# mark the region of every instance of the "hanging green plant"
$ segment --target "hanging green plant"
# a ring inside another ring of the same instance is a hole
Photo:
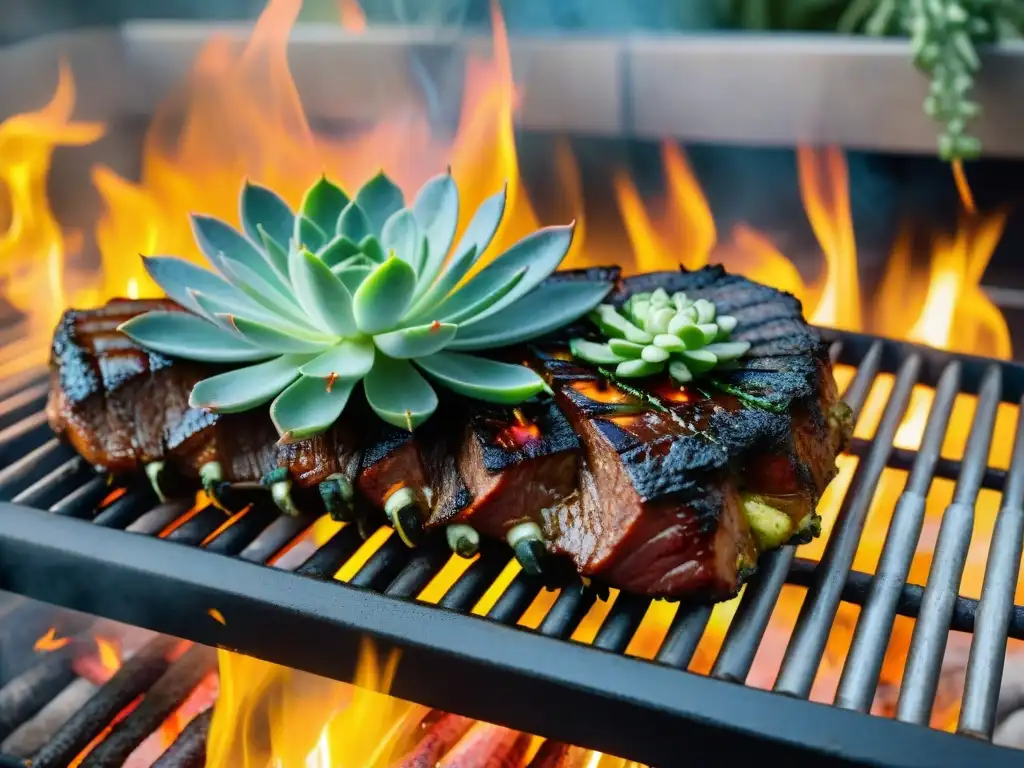
[[[428,181],[407,208],[401,190],[381,172],[351,197],[325,177],[308,189],[296,213],[273,191],[247,182],[241,194],[242,233],[214,217],[192,216],[196,240],[215,272],[176,257],[145,258],[146,270],[170,297],[189,311],[148,312],[122,324],[121,330],[144,348],[170,356],[213,363],[257,363],[202,380],[191,390],[190,405],[224,413],[246,411],[271,403],[270,413],[284,443],[323,433],[338,419],[360,381],[371,409],[385,422],[412,430],[433,414],[439,402],[432,385],[440,385],[466,397],[502,404],[518,404],[547,388],[542,379],[527,367],[468,354],[529,341],[575,321],[596,307],[612,289],[610,283],[591,281],[545,281],[564,259],[573,238],[573,225],[546,227],[524,238],[466,279],[495,236],[505,211],[505,190],[483,201],[453,248],[459,215],[459,191],[448,172]]]

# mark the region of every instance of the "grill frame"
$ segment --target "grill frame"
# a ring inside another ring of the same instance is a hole
[[[695,751],[721,761],[748,756],[753,749],[792,759],[827,758],[841,764],[910,765],[1019,764],[1020,753],[895,720],[860,715],[856,702],[833,707],[803,700],[806,670],[824,643],[814,625],[830,627],[840,600],[870,601],[875,580],[849,576],[863,518],[858,509],[884,467],[912,465],[918,452],[894,453],[890,441],[914,382],[935,385],[952,363],[958,370],[957,392],[980,395],[978,412],[1024,395],[1024,367],[864,335],[821,330],[838,362],[858,365],[846,397],[859,412],[878,373],[897,374],[878,433],[890,439],[853,445],[860,460],[821,566],[795,565],[792,547],[762,558],[759,575],[748,589],[709,678],[685,672],[711,612],[707,606],[681,606],[654,663],[621,655],[646,611],[647,601],[620,596],[590,646],[563,641],[590,607],[589,597],[566,588],[536,633],[512,627],[539,587],[518,576],[483,621],[467,613],[509,558],[495,552],[476,561],[435,607],[411,600],[447,559],[443,550],[426,549],[409,555],[391,539],[345,585],[330,577],[360,544],[352,529],[344,529],[292,573],[253,564],[267,559],[266,551],[219,543],[232,529],[210,540],[199,515],[179,530],[178,543],[197,545],[175,548],[151,535],[125,536],[118,528],[156,534],[178,515],[173,507],[149,508],[144,494],[128,494],[91,522],[83,520],[106,487],[81,461],[53,448],[0,469],[0,486],[17,501],[48,507],[50,511],[0,504],[0,589],[214,646],[220,646],[348,682],[352,681],[361,638],[372,637],[384,651],[395,647],[403,652],[392,693],[424,704],[664,767],[692,761]],[[1008,532],[993,549],[981,600],[949,599],[948,591],[903,584],[887,612],[928,616],[917,623],[930,628],[912,641],[909,664],[929,668],[946,644],[943,619],[961,629],[969,620],[981,642],[972,647],[960,730],[989,739],[1007,629],[1019,633],[1022,607],[1012,605],[1024,516],[1017,501],[1000,511],[996,530]],[[786,582],[811,586],[778,686],[791,695],[782,696],[729,682],[745,678],[780,588]],[[981,436],[958,462],[934,463],[934,475],[970,476],[969,486],[1018,489],[1024,477],[1024,442],[1019,440],[1008,472],[986,469],[989,440]],[[0,417],[20,418],[0,431],[0,451],[9,458],[12,446],[41,428],[30,396],[7,406],[20,392],[44,390],[26,379],[0,389]],[[964,514],[943,516],[940,549],[963,550]],[[279,517],[277,547],[301,533],[297,524]],[[25,486],[24,469],[43,458],[42,478]],[[929,692],[914,681],[905,686],[919,702]],[[946,559],[944,581],[959,574],[955,559]],[[212,607],[224,614],[223,626],[207,614]]]

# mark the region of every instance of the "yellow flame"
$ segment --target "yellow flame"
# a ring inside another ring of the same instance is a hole
[[[28,331],[34,343],[45,351],[46,345],[37,336],[49,333],[57,315],[66,304],[65,286],[67,238],[53,215],[47,196],[47,181],[54,147],[90,144],[104,134],[103,124],[70,120],[75,102],[75,83],[71,72],[63,60],[60,64],[58,84],[50,102],[39,111],[15,115],[0,124],[0,282],[4,296],[15,308],[24,312],[32,325]]]

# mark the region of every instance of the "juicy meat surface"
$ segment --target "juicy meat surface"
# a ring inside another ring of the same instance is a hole
[[[805,535],[819,497],[835,474],[835,459],[849,438],[849,413],[840,402],[825,347],[803,320],[797,299],[712,266],[695,272],[667,272],[620,279],[615,269],[557,273],[551,280],[595,277],[617,281],[609,301],[621,305],[632,293],[660,288],[714,301],[719,312],[739,319],[732,339],[750,341],[750,351],[731,368],[718,369],[681,389],[666,376],[624,380],[571,358],[565,340],[595,332],[585,321],[516,353],[547,380],[553,392],[512,409],[444,395],[437,416],[412,434],[369,417],[357,394],[350,412],[323,435],[282,446],[266,410],[221,415],[187,405],[194,383],[225,368],[168,358],[143,351],[116,330],[121,323],[145,310],[181,310],[170,301],[114,300],[98,310],[66,312],[55,333],[52,350],[52,387],[46,411],[54,430],[102,472],[137,472],[148,462],[163,461],[180,477],[195,479],[204,465],[216,461],[227,484],[255,484],[283,468],[296,486],[309,488],[340,474],[351,480],[361,498],[380,509],[398,488],[411,487],[426,504],[428,529],[456,523],[471,525],[483,536],[503,538],[512,526],[529,521],[540,524],[548,551],[570,559],[580,573],[630,592],[659,597],[698,596],[717,600],[733,595],[755,567],[759,551],[745,503],[752,496],[789,516],[793,533]]]
[[[541,510],[558,503],[576,488],[580,442],[569,423],[551,400],[527,403],[517,408],[474,404],[457,449],[456,463],[472,501],[461,513],[449,520],[432,519],[431,523],[458,522],[470,524],[483,535],[501,538],[516,524],[540,520]]]

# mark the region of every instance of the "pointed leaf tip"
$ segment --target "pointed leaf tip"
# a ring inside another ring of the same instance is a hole
[[[281,437],[280,443],[288,443],[306,439],[329,429],[340,416],[346,405],[356,382],[339,380],[328,390],[322,378],[302,376],[281,393],[273,402],[270,409],[271,418]]]
[[[300,213],[314,223],[323,232],[333,234],[336,230],[340,216],[350,201],[348,196],[341,188],[330,181],[324,173],[304,194],[300,209]]]
[[[437,408],[438,402],[436,394],[427,381],[408,361],[389,358],[383,355],[378,355],[371,370],[364,380],[364,389],[367,401],[378,417],[393,426],[413,430],[429,418]]]
[[[358,192],[355,198],[367,216],[371,224],[373,234],[379,236],[387,219],[404,206],[404,196],[400,188],[385,174],[383,170],[379,170],[377,174],[366,183]]]
[[[238,336],[196,315],[184,312],[166,311],[154,311],[137,316],[121,324],[117,329],[146,349],[173,357],[177,357],[204,362],[218,362],[223,363],[259,361],[274,356],[273,352],[256,347]]]
[[[266,362],[216,375],[199,381],[193,388],[189,398],[189,405],[194,408],[201,408],[220,413],[233,413],[246,411],[267,403],[299,377],[298,367],[310,359],[310,355],[284,355]]]

